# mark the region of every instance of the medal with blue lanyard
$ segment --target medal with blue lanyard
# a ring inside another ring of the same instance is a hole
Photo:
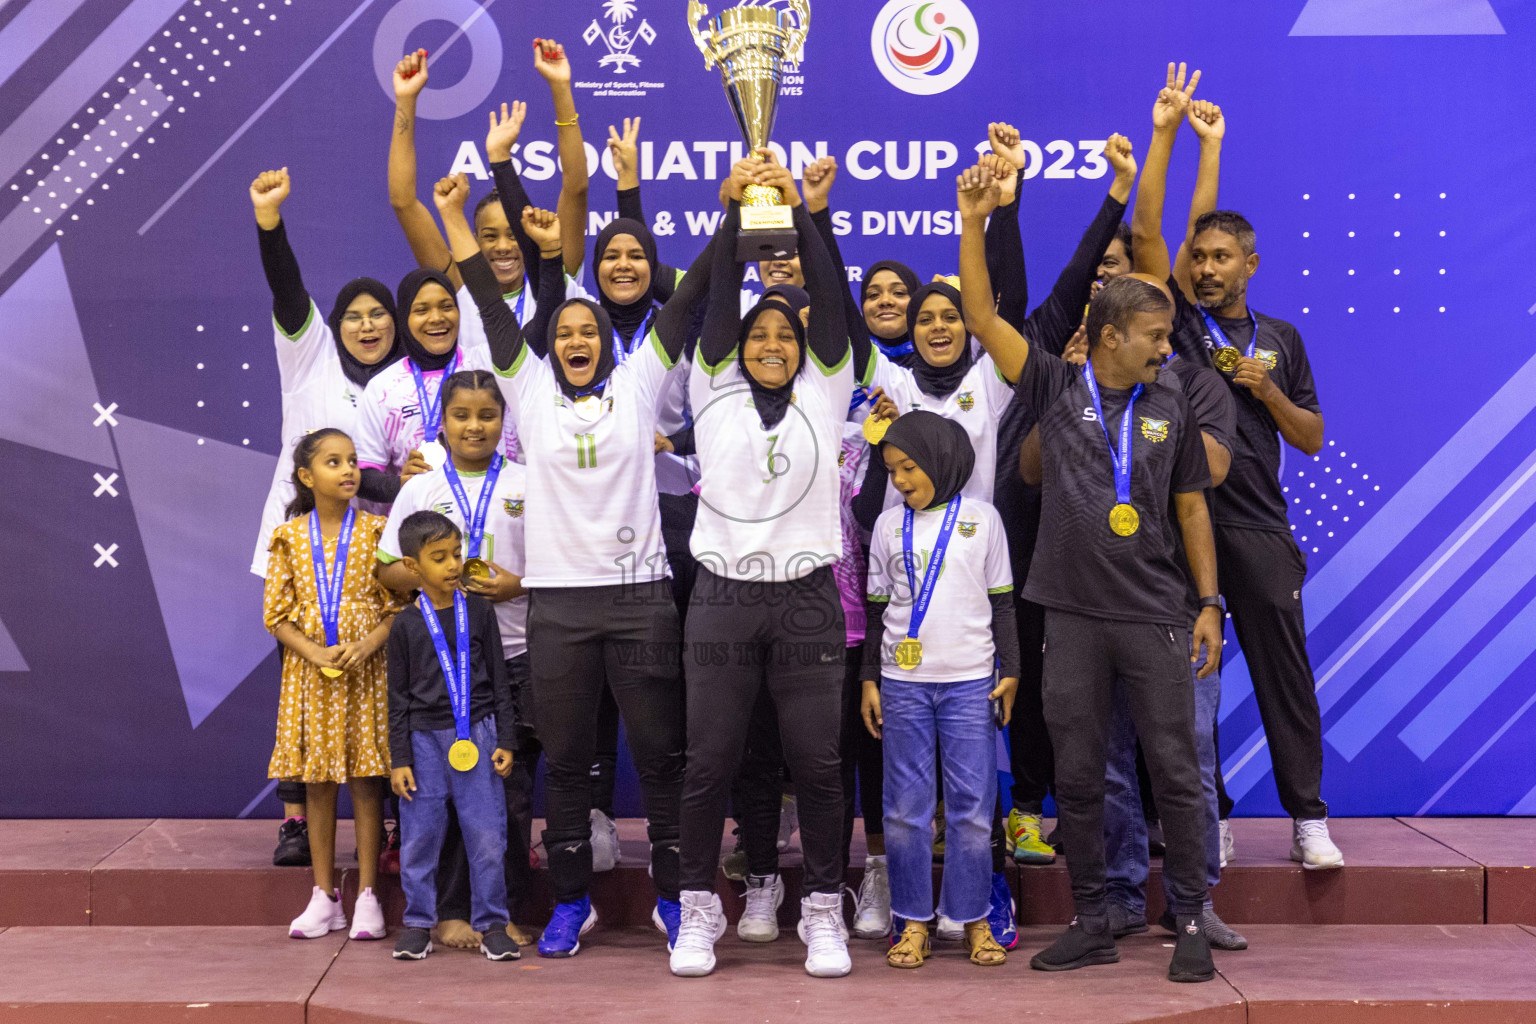
[[[430,634],[445,680],[455,721],[456,740],[449,748],[448,759],[451,766],[461,772],[471,771],[478,762],[478,749],[470,739],[470,642],[468,632],[467,599],[462,591],[455,590],[453,595],[457,653],[457,659],[450,656],[441,623],[429,598],[423,592],[418,598],[418,604]]]
[[[1109,447],[1114,473],[1117,503],[1109,512],[1110,529],[1118,536],[1129,537],[1139,530],[1139,514],[1130,502],[1131,450],[1131,430],[1134,405],[1144,388],[1144,384],[1138,383],[1131,393],[1122,416],[1118,449],[1110,434],[1104,415],[1099,391],[1090,364],[1083,365],[1082,374],[1091,397],[1094,410]]]
[[[650,325],[655,313],[654,303],[631,338],[627,348],[619,331],[615,328],[613,334],[613,354],[615,366],[621,363],[643,343],[650,329]]]
[[[1250,310],[1248,315],[1252,329],[1251,339],[1244,353],[1231,344],[1217,323],[1207,310],[1201,307],[1199,311],[1212,338],[1218,344],[1212,355],[1212,362],[1216,369],[1225,374],[1234,373],[1241,357],[1253,358],[1256,349],[1257,333],[1256,319]]]
[[[344,582],[345,570],[354,522],[354,510],[349,506],[343,520],[338,537],[334,568],[327,573],[323,540],[317,509],[311,511],[308,524],[314,575],[327,647],[334,647],[339,644],[339,612]],[[337,678],[343,675],[343,669],[323,665],[319,670],[329,678]]]
[[[903,557],[909,588],[913,596],[913,603],[906,637],[897,644],[894,651],[894,659],[898,667],[907,670],[915,669],[922,662],[923,650],[918,634],[928,611],[963,497],[957,494],[949,501],[919,589],[915,579],[913,530],[915,514],[910,506],[903,507]]]
[[[413,378],[423,423],[423,443],[417,448],[423,458],[433,470],[447,462],[447,452],[443,445],[436,440],[441,427],[441,384],[459,369],[461,352],[457,349],[439,381],[439,389],[435,399],[429,403],[423,373],[412,358],[407,357],[406,361]]]
[[[473,513],[461,480],[451,458],[443,467],[446,478],[465,520],[466,559],[462,570],[464,577],[472,579],[488,579],[493,575],[489,562],[480,557],[487,515],[492,494],[504,461],[500,452],[494,454],[487,469],[479,496],[473,507]]]

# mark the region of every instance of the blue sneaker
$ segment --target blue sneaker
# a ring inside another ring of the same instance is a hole
[[[667,935],[667,950],[671,954],[676,941],[681,922],[681,905],[679,901],[658,897],[656,906],[650,918],[657,929]]]
[[[585,935],[597,922],[597,914],[591,905],[590,896],[577,901],[557,903],[550,921],[538,941],[538,952],[541,957],[561,958],[574,956],[579,952],[581,936]]]
[[[1014,903],[1005,873],[993,873],[988,920],[993,937],[1005,950],[1012,950],[1018,943],[1019,937],[1015,914]]]

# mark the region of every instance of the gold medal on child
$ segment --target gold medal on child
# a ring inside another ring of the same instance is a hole
[[[1215,368],[1222,373],[1232,373],[1237,367],[1241,358],[1240,350],[1232,346],[1223,346],[1216,349],[1212,357]]]
[[[478,762],[479,755],[476,745],[468,739],[461,739],[454,742],[449,749],[448,758],[450,764],[456,771],[465,772],[472,770]]]
[[[341,677],[344,673],[342,669],[337,668],[330,666],[325,666],[320,668],[320,672],[325,676],[333,679]]]
[[[1136,533],[1139,528],[1139,514],[1133,506],[1128,503],[1117,503],[1109,512],[1109,522],[1112,532],[1119,536],[1128,537]]]
[[[885,419],[878,418],[872,413],[864,421],[862,427],[862,433],[867,442],[873,445],[878,445],[883,439],[892,421]]]
[[[921,641],[915,638],[908,637],[899,642],[894,649],[894,659],[898,667],[904,670],[911,670],[916,668],[922,663],[923,649]]]

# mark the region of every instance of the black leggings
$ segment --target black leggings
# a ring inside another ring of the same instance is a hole
[[[746,583],[719,577],[700,565],[686,623],[688,754],[682,805],[681,889],[713,891],[729,792],[745,748],[754,706],[764,687],[773,696],[785,758],[795,781],[805,863],[804,892],[836,893],[842,888],[841,847],[844,813],[840,751],[846,635],[842,608],[831,569],[825,566],[791,583]]]
[[[669,580],[641,584],[574,588],[535,588],[530,595],[528,634],[534,713],[546,760],[546,825],[543,838],[557,901],[578,901],[587,894],[592,870],[589,813],[592,803],[591,767],[595,759],[597,720],[605,680],[617,703],[637,770],[649,832],[653,878],[658,892],[670,899],[677,899],[678,827],[683,771],[683,721],[678,659],[680,628]]]

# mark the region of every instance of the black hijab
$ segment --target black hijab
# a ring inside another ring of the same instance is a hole
[[[895,274],[907,288],[909,296],[915,296],[920,286],[915,272],[904,263],[893,260],[880,260],[865,269],[860,294],[860,313],[868,296],[868,287],[874,276],[881,271],[889,271]],[[910,366],[919,359],[913,350],[910,326],[908,332],[904,335],[895,339],[887,340],[870,333],[871,340],[878,345],[887,357],[902,366]]]
[[[614,237],[624,233],[635,237],[643,251],[650,270],[651,286],[631,304],[620,304],[609,297],[598,284],[598,302],[607,313],[612,326],[608,333],[611,338],[613,328],[629,343],[634,344],[634,336],[654,306],[658,265],[657,247],[651,231],[641,222],[626,218],[618,218],[608,223],[597,236],[593,252],[594,263],[600,265],[603,255]]]
[[[891,423],[881,443],[882,456],[885,445],[891,445],[903,452],[928,476],[935,489],[930,509],[944,506],[960,491],[972,475],[975,463],[975,453],[965,429],[959,423],[934,413],[918,410],[903,414]]]
[[[376,279],[364,277],[349,281],[339,292],[327,321],[346,377],[360,387],[365,387],[371,378],[402,357],[401,340],[402,329],[393,297],[385,285]],[[394,339],[390,349],[381,360],[373,364],[364,363],[349,351],[341,339],[341,321],[350,304],[362,294],[367,294],[389,313],[394,329]]]
[[[973,365],[970,336],[967,330],[958,342],[961,347],[960,354],[955,361],[944,367],[934,367],[923,358],[920,350],[916,350],[917,358],[910,366],[920,390],[928,396],[943,398],[954,392]],[[963,311],[961,296],[958,290],[944,282],[933,282],[920,288],[913,293],[907,311],[909,335],[915,327],[922,305],[931,295],[942,295],[951,301],[957,311]]]
[[[737,360],[740,371],[748,382],[761,423],[764,428],[772,428],[782,421],[791,402],[795,380],[805,363],[807,350],[805,330],[796,311],[788,307],[783,299],[776,295],[765,297],[749,310],[742,321],[737,348]],[[784,384],[775,388],[760,383],[750,372],[745,355],[746,341],[756,320],[771,308],[780,312],[788,322],[795,335],[799,356],[795,374]]]
[[[409,315],[416,298],[423,287],[429,283],[438,283],[457,303],[456,290],[444,272],[432,269],[416,269],[407,274],[398,287],[396,300],[399,317],[397,321],[397,336],[403,344],[406,355],[423,371],[434,371],[446,368],[453,360],[458,350],[457,339],[453,348],[442,354],[433,354],[414,336],[409,325]]]
[[[805,289],[789,284],[780,284],[768,288],[763,295],[763,301],[776,300],[787,306],[798,316],[801,311],[810,306],[810,298],[808,293]]]
[[[599,304],[583,298],[574,298],[566,301],[556,308],[548,322],[546,343],[549,360],[562,393],[569,399],[574,400],[587,395],[601,394],[615,366],[615,362],[612,348],[613,326],[605,309]],[[596,322],[599,337],[596,369],[591,382],[579,388],[567,379],[563,365],[556,353],[555,342],[562,313],[568,308],[576,305],[584,306],[591,311]]]

